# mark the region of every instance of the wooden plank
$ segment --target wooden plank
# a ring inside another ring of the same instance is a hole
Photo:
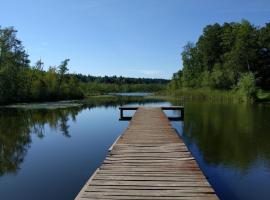
[[[163,107],[159,107],[163,110],[177,110],[181,112],[181,116],[172,117],[168,117],[168,119],[174,121],[183,120],[184,118],[184,107],[182,106],[161,106]],[[120,113],[120,120],[126,120],[128,121],[133,118],[131,117],[125,117],[124,115],[124,111],[131,110],[136,110],[140,108],[137,106],[125,106],[121,107],[123,106],[119,107]]]
[[[97,172],[96,171],[85,185],[77,196],[75,200],[100,199],[165,199],[190,199],[207,200],[211,199],[216,200],[218,198],[189,151],[183,141],[172,127],[168,119],[161,108],[145,108],[139,107],[129,124],[123,135],[119,136],[110,149],[109,153]],[[182,109],[182,107],[167,107],[173,109]],[[126,107],[121,109],[135,109],[135,107]],[[165,111],[168,108],[164,107]]]

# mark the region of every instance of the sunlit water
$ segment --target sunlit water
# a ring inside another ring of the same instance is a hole
[[[79,107],[45,110],[47,109],[0,109],[0,199],[9,200],[26,199],[24,200],[73,199],[90,176],[102,162],[106,155],[109,148],[117,137],[124,131],[129,122],[119,120],[119,113],[118,106],[129,102],[129,105],[137,105],[136,101],[120,100],[116,102],[95,99],[95,101]],[[243,200],[256,199],[270,199],[270,110],[270,106],[265,104],[256,105],[213,103],[204,103],[186,102],[185,107],[185,117],[184,122],[177,121],[172,123],[184,140],[220,198],[228,200],[239,199]],[[144,105],[150,106],[173,105],[178,105],[176,101],[171,102],[153,101],[148,100]],[[168,115],[176,115],[179,113],[167,112]],[[133,115],[130,111],[125,115]]]

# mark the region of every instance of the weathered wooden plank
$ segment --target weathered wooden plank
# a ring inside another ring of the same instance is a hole
[[[137,110],[124,134],[120,136],[110,149],[110,152],[99,169],[86,184],[76,198],[76,200],[101,199],[168,199],[187,199],[185,200],[196,199],[201,200],[218,199],[214,191],[201,171],[196,162],[182,140],[172,127],[168,119],[160,108],[136,108]]]
[[[195,187],[200,186],[209,186],[209,184],[206,179],[205,180],[198,182],[187,182],[163,181],[137,181],[139,180],[128,181],[120,180],[122,181],[104,180],[92,180],[90,184],[90,188],[91,186],[92,185],[129,185],[134,186],[138,185],[147,186],[183,186],[181,187],[191,186]]]
[[[160,197],[154,197],[138,196],[96,196],[92,197],[86,196],[78,198],[80,200],[90,200],[88,199],[94,200],[98,199],[99,200],[109,200],[107,199],[114,200],[147,200],[151,199],[150,200],[154,199],[161,200],[216,200],[216,198],[211,196],[212,197],[188,197],[184,196],[176,197],[170,197],[166,196]]]
[[[191,197],[195,196],[197,197],[199,196],[204,197],[208,197],[212,195],[214,193],[212,192],[201,192],[193,191],[187,190],[189,191],[181,190],[147,190],[149,191],[141,190],[112,190],[108,191],[104,190],[105,191],[87,191],[85,194],[85,196],[91,195],[110,196],[116,196],[114,195],[121,196],[136,196],[155,197],[159,197],[163,196],[170,197],[177,197],[182,196]]]
[[[195,192],[209,192],[207,193],[213,192],[213,189],[209,187],[183,187],[175,186],[177,187],[167,186],[90,186],[92,187],[88,187],[86,191],[102,191],[107,190],[105,191],[116,190],[154,190],[173,190]]]
[[[203,177],[189,177],[165,176],[167,177],[163,176],[160,177],[156,176],[123,176],[119,175],[115,176],[110,176],[106,174],[105,176],[101,176],[101,175],[95,177],[91,180],[110,180],[119,181],[123,180],[124,181],[129,181],[131,180],[138,181],[136,180],[141,181],[167,181],[192,182],[201,181],[206,179]]]
[[[145,172],[137,171],[139,172],[134,171],[126,172],[127,171],[121,172],[116,172],[109,170],[103,170],[102,173],[99,173],[99,176],[113,175],[122,176],[120,175],[135,176],[160,176],[170,177],[168,176],[179,177],[177,176],[182,177],[199,177],[201,176],[198,175],[200,174],[202,175],[201,177],[203,177],[205,177],[202,174],[203,173],[196,173],[194,172],[190,173],[186,173],[170,172],[169,171],[165,173],[164,171],[163,173],[152,171],[154,172]]]

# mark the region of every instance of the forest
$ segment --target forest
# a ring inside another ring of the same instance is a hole
[[[258,91],[265,90],[270,90],[270,23],[265,24],[263,27],[258,27],[243,19],[240,23],[235,22],[220,24],[216,23],[212,25],[207,25],[203,30],[203,32],[196,43],[189,42],[184,46],[181,56],[182,54],[183,67],[178,72],[174,74],[169,86],[170,91],[182,91],[206,89],[205,91],[232,91],[236,94],[240,94],[249,98],[255,98]]]
[[[98,77],[89,75],[75,74],[69,73],[68,65],[70,60],[68,59],[63,60],[58,66],[50,66],[46,71],[43,62],[39,60],[32,66],[27,53],[21,41],[17,37],[17,30],[12,27],[4,28],[0,27],[0,104],[7,104],[19,102],[50,101],[72,99],[81,99],[90,95],[103,94],[111,92],[133,92],[137,91],[144,92],[151,92],[164,89],[169,80],[160,79],[138,78],[129,78],[112,76]]]
[[[72,99],[81,99],[88,96],[119,92],[152,92],[165,91],[171,94],[180,94],[195,91],[203,95],[210,94],[210,95],[227,93],[251,99],[256,99],[262,91],[270,91],[270,23],[266,23],[263,27],[258,27],[243,19],[241,22],[235,22],[220,24],[216,23],[205,27],[202,34],[196,43],[188,42],[184,47],[181,56],[182,56],[183,66],[178,72],[173,74],[172,80],[144,78],[133,78],[118,76],[104,76],[104,77],[88,75],[69,73],[69,59],[65,59],[57,66],[51,66],[45,69],[43,61],[39,59],[34,65],[30,62],[29,57],[22,43],[17,37],[17,30],[12,27],[2,28],[0,25],[0,104],[6,104],[19,102],[50,101]]]

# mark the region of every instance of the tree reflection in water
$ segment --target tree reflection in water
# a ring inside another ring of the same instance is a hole
[[[66,108],[52,109],[31,109],[31,104],[28,109],[4,108],[0,108],[0,177],[6,173],[16,173],[21,163],[22,163],[31,143],[31,134],[36,134],[41,140],[45,135],[45,125],[61,133],[68,138],[70,137],[68,120],[76,121],[76,117],[81,110],[90,109],[100,106],[107,107],[123,105],[129,103],[146,103],[161,102],[161,100],[155,99],[145,99],[142,97],[128,97],[114,96],[116,97],[97,98],[93,98],[79,102],[83,104],[82,106],[78,106]]]
[[[1,109],[0,112],[0,176],[8,172],[15,172],[18,170],[20,163],[22,163],[26,153],[31,143],[31,134],[36,134],[40,138],[44,138],[44,126],[49,125],[53,129],[58,129],[61,133],[67,137],[70,137],[68,127],[69,129],[68,123],[67,123],[69,119],[76,120],[76,117],[75,117],[82,108],[76,107],[71,108],[50,110],[34,110],[12,109]]]
[[[242,173],[246,172],[258,161],[263,161],[266,166],[270,166],[270,147],[269,143],[270,139],[270,133],[269,135],[270,125],[269,120],[270,106],[261,104],[241,104],[221,103],[199,102],[187,102],[185,103],[184,136],[186,142],[189,146],[196,145],[204,161],[208,164],[216,166],[221,165],[237,169]]]

